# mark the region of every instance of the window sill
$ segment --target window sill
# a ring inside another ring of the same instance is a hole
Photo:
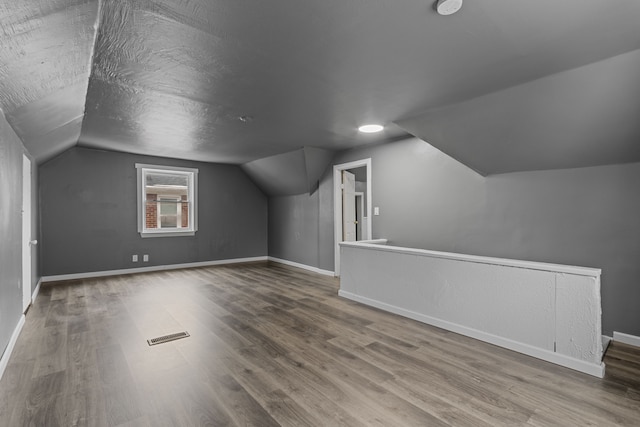
[[[160,232],[140,232],[141,237],[144,238],[167,237],[175,237],[194,236],[196,231],[162,231]]]

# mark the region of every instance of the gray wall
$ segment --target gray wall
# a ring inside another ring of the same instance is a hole
[[[262,255],[267,253],[267,217],[269,234],[268,255],[333,271],[333,193],[331,167],[322,177],[318,191],[313,194],[270,198],[267,215],[267,200],[238,167],[195,163],[75,148],[40,167],[43,275],[50,275]],[[373,237],[387,237],[393,245],[602,268],[603,332],[610,335],[614,330],[640,336],[640,285],[637,280],[640,275],[640,195],[637,186],[640,181],[640,163],[633,164],[499,175],[484,178],[419,139],[411,139],[343,152],[334,159],[334,164],[372,157],[373,206],[380,206],[380,216],[373,216]],[[140,239],[136,231],[135,211],[135,162],[200,167],[200,230],[195,238]],[[130,260],[133,253],[150,253],[152,262],[132,264]]]
[[[602,268],[603,332],[608,335],[616,331],[640,336],[640,280],[640,190],[640,163],[573,169],[504,174],[484,178],[421,140],[413,138],[397,142],[342,152],[334,158],[333,165],[372,157],[373,206],[380,206],[380,215],[373,217],[373,238],[388,238],[394,245],[490,256]],[[309,265],[328,270],[334,270],[332,174],[329,169],[320,182],[318,213],[318,263]],[[270,235],[270,245],[277,248],[281,235]]]
[[[318,265],[318,212],[319,194],[317,190],[312,195],[304,194],[292,196],[269,197],[269,255],[278,258],[313,266]]]
[[[0,234],[1,238],[0,249],[0,355],[2,355],[22,314],[22,292],[19,286],[22,274],[22,220],[21,216],[22,202],[22,176],[23,148],[22,143],[6,121],[0,110]]]
[[[43,276],[100,271],[260,256],[267,256],[267,198],[238,166],[195,162],[104,151],[75,147],[40,166],[41,255]],[[135,163],[199,168],[198,230],[195,236],[183,237],[149,238],[142,239],[137,231],[136,171]],[[130,259],[133,254],[139,254],[140,262],[134,263]],[[150,262],[141,262],[143,253],[150,255]]]

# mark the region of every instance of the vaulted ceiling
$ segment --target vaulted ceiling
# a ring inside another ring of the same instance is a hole
[[[237,0],[0,0],[0,106],[11,126],[40,163],[74,145],[195,160],[243,164],[309,147],[333,151],[415,135],[483,174],[640,161],[640,3],[636,0],[575,0],[549,1],[467,0],[459,13],[443,17],[434,12],[434,0],[276,0],[265,2]],[[382,135],[359,135],[356,127],[371,121],[387,125]]]

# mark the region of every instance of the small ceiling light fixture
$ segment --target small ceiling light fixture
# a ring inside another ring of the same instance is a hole
[[[385,128],[381,125],[377,124],[366,124],[368,125],[363,125],[358,128],[359,131],[365,133],[374,133],[382,131]]]
[[[238,120],[244,123],[252,122],[253,118],[254,117],[246,115],[244,116],[240,116],[239,115]]]
[[[462,7],[463,0],[438,0],[437,3],[436,9],[439,14],[445,16],[450,15],[457,12]]]

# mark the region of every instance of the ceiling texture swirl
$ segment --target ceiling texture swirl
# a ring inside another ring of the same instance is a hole
[[[547,1],[467,0],[458,14],[438,16],[433,1],[401,0],[275,0],[267,2],[233,0],[0,0],[0,106],[8,122],[39,164],[73,146],[77,146],[211,162],[245,164],[311,147],[302,154],[330,152],[368,144],[383,143],[414,135],[484,175],[518,171],[578,167],[640,161],[640,3],[636,0],[579,0]],[[372,121],[386,126],[380,134],[360,134],[356,128]]]

